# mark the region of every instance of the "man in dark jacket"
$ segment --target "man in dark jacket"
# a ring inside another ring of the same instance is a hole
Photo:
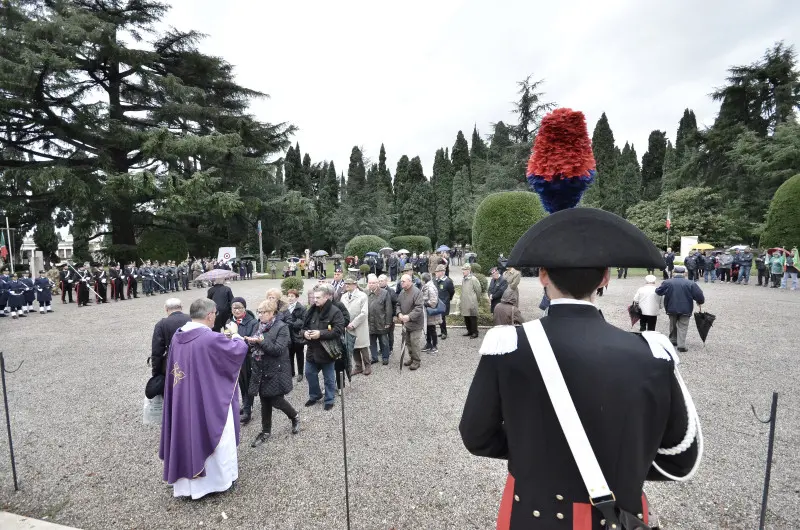
[[[165,309],[167,316],[161,319],[155,326],[152,338],[152,342],[150,362],[153,376],[162,375],[166,376],[166,369],[165,364],[172,338],[178,329],[191,320],[190,316],[182,312],[182,305],[180,300],[176,298],[171,298],[166,300],[165,305]]]
[[[234,296],[229,286],[224,285],[224,279],[220,278],[216,282],[208,291],[207,298],[213,300],[217,307],[217,313],[213,329],[213,331],[220,332],[222,328],[232,316],[231,307]]]
[[[696,280],[696,274],[698,269],[697,256],[694,251],[690,251],[684,262],[685,269],[688,274],[688,278],[691,282]]]
[[[672,277],[674,268],[675,255],[671,247],[668,247],[666,253],[664,254],[665,266],[663,279],[665,280]]]
[[[388,332],[392,327],[394,312],[394,304],[388,291],[380,288],[378,278],[371,273],[368,277],[368,322],[370,343],[371,363],[374,364],[378,362],[378,349],[382,353],[382,365],[388,365],[390,353]]]
[[[249,337],[253,336],[258,328],[258,320],[254,314],[246,308],[246,300],[241,297],[234,297],[231,306],[232,316],[230,322],[236,323],[237,333],[243,337]],[[251,414],[254,397],[248,394],[248,390],[250,385],[250,379],[252,368],[252,358],[249,352],[244,361],[240,370],[239,381],[239,386],[242,398],[241,400],[240,421],[243,424],[247,424],[251,419]],[[225,334],[230,337],[234,334],[229,331],[228,323],[226,323]]]
[[[397,298],[398,296],[397,292],[389,286],[389,278],[385,275],[380,275],[378,278],[379,287],[388,293],[390,296],[393,308],[393,316],[396,312]],[[393,352],[395,328],[395,323],[393,318],[388,334],[390,355]]]
[[[327,412],[332,409],[334,404],[336,388],[335,359],[331,357],[330,342],[326,345],[323,341],[341,341],[345,328],[344,318],[341,312],[333,303],[334,292],[332,287],[326,283],[320,283],[313,288],[313,306],[307,310],[302,332],[307,344],[307,349],[305,369],[305,376],[309,386],[309,398],[305,405],[307,407],[314,406],[323,396],[319,384],[318,372],[323,371],[324,387],[324,408]],[[344,351],[340,343],[339,352]]]
[[[686,352],[686,336],[691,315],[693,311],[693,301],[701,307],[705,301],[703,292],[695,282],[687,280],[683,276],[685,269],[681,265],[674,268],[674,278],[665,281],[656,289],[655,293],[660,296],[664,296],[664,306],[670,321],[670,327],[669,338],[673,345],[677,345],[679,352]]]
[[[443,339],[447,339],[447,329],[446,324],[447,316],[450,312],[450,307],[451,301],[455,293],[454,285],[451,279],[447,275],[447,265],[443,264],[436,265],[435,273],[436,277],[435,283],[437,284],[439,299],[443,301],[445,305],[445,310],[440,327],[441,333],[439,336]]]
[[[491,311],[493,314],[495,306],[499,303],[502,296],[508,286],[507,281],[502,277],[499,268],[492,268],[490,272],[492,277],[488,289],[488,294],[490,298]]]
[[[769,279],[770,275],[766,262],[766,253],[762,253],[755,259],[758,276],[758,286],[762,286],[762,278],[763,280],[763,286],[767,287],[769,283]]]
[[[741,284],[744,279],[745,285],[749,284],[750,275],[753,264],[753,255],[748,247],[742,252],[737,252],[735,258],[739,266],[739,275],[737,280],[737,284]]]

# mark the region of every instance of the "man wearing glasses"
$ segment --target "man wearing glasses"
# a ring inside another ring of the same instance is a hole
[[[330,355],[331,347],[326,348],[322,341],[339,341],[339,351],[342,351],[341,341],[345,328],[345,320],[340,310],[333,302],[334,291],[332,287],[326,283],[318,283],[313,289],[312,300],[314,305],[307,311],[303,325],[302,332],[307,344],[307,350],[305,366],[305,374],[309,388],[309,398],[305,405],[307,407],[314,406],[323,396],[319,383],[318,373],[322,370],[324,382],[324,409],[327,411],[332,409],[334,404],[336,388],[335,365],[335,358]]]

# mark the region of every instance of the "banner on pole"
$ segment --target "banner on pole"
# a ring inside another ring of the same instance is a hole
[[[220,247],[218,253],[218,261],[229,261],[236,258],[236,247]]]
[[[669,207],[668,210],[666,220],[666,229],[669,230],[671,229],[671,213]]]

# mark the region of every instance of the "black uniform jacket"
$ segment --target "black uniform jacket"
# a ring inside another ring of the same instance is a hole
[[[675,364],[670,354],[656,357],[645,340],[639,335],[621,330],[607,323],[594,305],[553,304],[541,322],[549,340],[584,428],[609,486],[616,496],[618,506],[635,515],[647,514],[641,498],[645,479],[664,479],[651,466],[655,460],[664,471],[680,478],[689,475],[698,457],[698,441],[696,436],[689,449],[676,456],[657,456],[658,448],[675,448],[687,435],[689,422],[684,396],[674,374]],[[509,476],[498,520],[498,528],[525,529],[557,529],[600,528],[601,513],[589,505],[589,497],[556,415],[523,328],[503,326],[489,331],[481,348],[482,356],[469,392],[459,428],[466,448],[475,455],[508,460]]]
[[[152,375],[166,375],[163,364],[164,359],[168,353],[172,338],[177,330],[192,319],[188,315],[179,311],[175,311],[166,317],[162,318],[155,326],[152,338],[151,359]]]

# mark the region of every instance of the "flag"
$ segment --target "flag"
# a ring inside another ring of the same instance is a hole
[[[666,229],[669,230],[671,229],[671,215],[669,207],[668,210],[666,220]]]
[[[1,231],[0,234],[0,258],[4,259],[5,260],[7,258],[8,254],[8,250],[6,247],[5,239],[4,235]]]

